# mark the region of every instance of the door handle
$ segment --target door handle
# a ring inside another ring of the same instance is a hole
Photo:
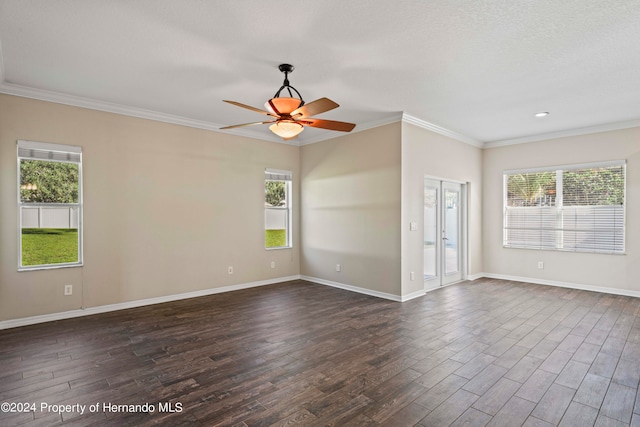
[[[449,240],[447,237],[443,237],[442,240]]]

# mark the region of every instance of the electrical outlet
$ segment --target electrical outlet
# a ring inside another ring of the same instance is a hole
[[[336,264],[336,272],[340,272],[341,270],[341,266],[340,264]]]
[[[537,266],[538,269],[544,269],[544,262],[542,261],[538,261]]]
[[[275,261],[271,261],[271,268],[274,269],[276,268],[276,264]]]
[[[67,296],[72,295],[73,291],[73,285],[69,284],[64,286],[64,295]]]
[[[228,273],[229,275],[233,274],[233,268],[234,267],[230,266],[228,268]]]

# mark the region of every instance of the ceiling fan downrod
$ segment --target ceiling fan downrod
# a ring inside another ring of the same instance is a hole
[[[279,98],[282,90],[286,88],[288,92],[290,97],[293,98],[292,89],[296,93],[301,102],[298,108],[304,105],[305,103],[300,93],[294,87],[290,85],[288,78],[288,74],[294,71],[294,66],[290,64],[279,64],[279,70],[285,74],[285,78],[283,84],[273,97],[274,98]]]

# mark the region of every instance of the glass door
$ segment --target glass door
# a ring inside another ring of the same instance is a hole
[[[440,212],[439,208],[440,192],[440,181],[425,179],[424,192],[424,247],[423,251],[424,265],[424,283],[425,289],[432,289],[441,286],[440,277],[440,252],[439,248],[440,240]]]
[[[424,268],[424,289],[428,290],[461,280],[463,267],[462,246],[463,231],[462,222],[463,184],[424,178],[424,244],[423,248]]]
[[[443,285],[458,281],[462,279],[461,267],[461,184],[446,182],[442,182],[442,189],[444,196],[442,210],[443,226],[441,231],[442,235],[442,246],[444,274],[441,281]]]

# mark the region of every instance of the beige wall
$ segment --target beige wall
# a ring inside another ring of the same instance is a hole
[[[301,147],[302,236],[301,273],[306,276],[383,293],[400,296],[400,182],[401,170],[400,122]],[[341,264],[342,272],[336,272],[336,264]]]
[[[402,129],[402,296],[409,296],[424,289],[423,276],[424,184],[424,177],[428,176],[467,184],[468,253],[468,275],[480,274],[483,270],[481,220],[482,216],[482,149],[449,138],[411,124],[403,123]],[[410,231],[410,222],[418,222],[418,231]],[[410,280],[410,271],[416,272],[414,281]]]
[[[640,128],[615,131],[482,150],[407,123],[396,123],[301,147],[297,147],[0,94],[0,321],[126,302],[299,275],[401,298],[413,296],[422,290],[422,227],[416,232],[409,231],[409,222],[423,223],[423,176],[468,183],[468,274],[502,276],[640,292]],[[618,256],[507,249],[502,248],[502,171],[508,169],[613,160],[627,159],[627,255]],[[16,141],[20,139],[83,146],[84,198],[84,267],[17,272],[17,189]],[[294,249],[265,251],[263,239],[263,184],[265,167],[293,170]],[[74,295],[62,296],[65,284],[74,284]],[[545,270],[537,270],[537,261],[545,261]],[[409,280],[409,271],[416,271],[416,281]],[[234,266],[234,275],[226,274],[229,265]]]
[[[0,321],[182,293],[300,274],[299,189],[300,148],[219,133],[5,95],[0,96]],[[84,267],[17,272],[17,244],[18,228],[16,198],[16,143],[18,139],[74,145],[83,147],[84,199]],[[264,167],[293,170],[294,249],[266,251],[264,247]],[[74,285],[73,296],[62,296],[65,283]],[[227,275],[227,266],[234,266],[234,275]],[[270,261],[276,261],[276,269],[270,269]]]
[[[640,127],[522,144],[484,150],[483,230],[484,234],[485,272],[491,274],[521,277],[543,281],[558,282],[640,292]],[[514,249],[502,248],[502,174],[504,170],[524,168],[585,163],[620,159],[627,159],[626,255],[607,255]],[[537,269],[537,261],[544,261],[544,270]]]

